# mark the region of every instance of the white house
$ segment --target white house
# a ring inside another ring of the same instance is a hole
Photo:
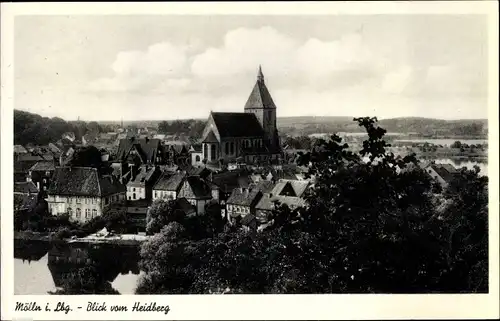
[[[181,188],[184,180],[186,176],[186,172],[179,172],[174,174],[165,172],[153,187],[152,196],[153,200],[164,198],[165,199],[176,199]]]
[[[126,187],[110,176],[104,176],[100,174],[96,168],[84,167],[57,167],[50,185],[47,192],[47,200],[50,214],[55,215],[68,214],[71,220],[77,221],[82,223],[102,214],[103,209],[112,204],[125,201],[126,197]]]

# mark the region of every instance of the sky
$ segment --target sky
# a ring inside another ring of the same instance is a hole
[[[61,16],[16,16],[14,32],[14,108],[50,117],[60,117],[67,120],[150,120],[207,118],[210,111],[241,112],[256,80],[258,65],[262,66],[266,84],[277,106],[277,117],[296,116],[376,116],[380,118],[407,117],[424,117],[446,119],[468,119],[487,118],[488,51],[487,18],[480,15],[334,15],[324,16],[216,15],[141,15]]]

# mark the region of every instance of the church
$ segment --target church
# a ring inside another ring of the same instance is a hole
[[[201,159],[210,164],[216,165],[222,162],[226,164],[238,161],[253,164],[259,163],[263,164],[276,163],[281,157],[281,147],[276,122],[276,106],[265,84],[262,68],[259,66],[257,81],[244,107],[244,112],[239,113],[231,112],[211,112],[201,138]]]

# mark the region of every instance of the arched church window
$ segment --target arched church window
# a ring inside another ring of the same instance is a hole
[[[208,157],[208,148],[207,144],[204,144],[204,146],[203,157],[206,158]]]
[[[199,155],[196,155],[195,160],[196,162],[200,162],[200,160],[201,160]]]
[[[211,151],[210,151],[211,160],[215,160],[216,158],[216,148],[215,144],[211,144]]]

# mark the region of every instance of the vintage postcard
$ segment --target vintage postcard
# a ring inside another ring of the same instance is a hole
[[[398,2],[354,2],[278,3],[146,3],[2,4],[1,67],[1,186],[2,320],[121,320],[368,319],[499,318],[498,115],[498,3],[494,1]]]

